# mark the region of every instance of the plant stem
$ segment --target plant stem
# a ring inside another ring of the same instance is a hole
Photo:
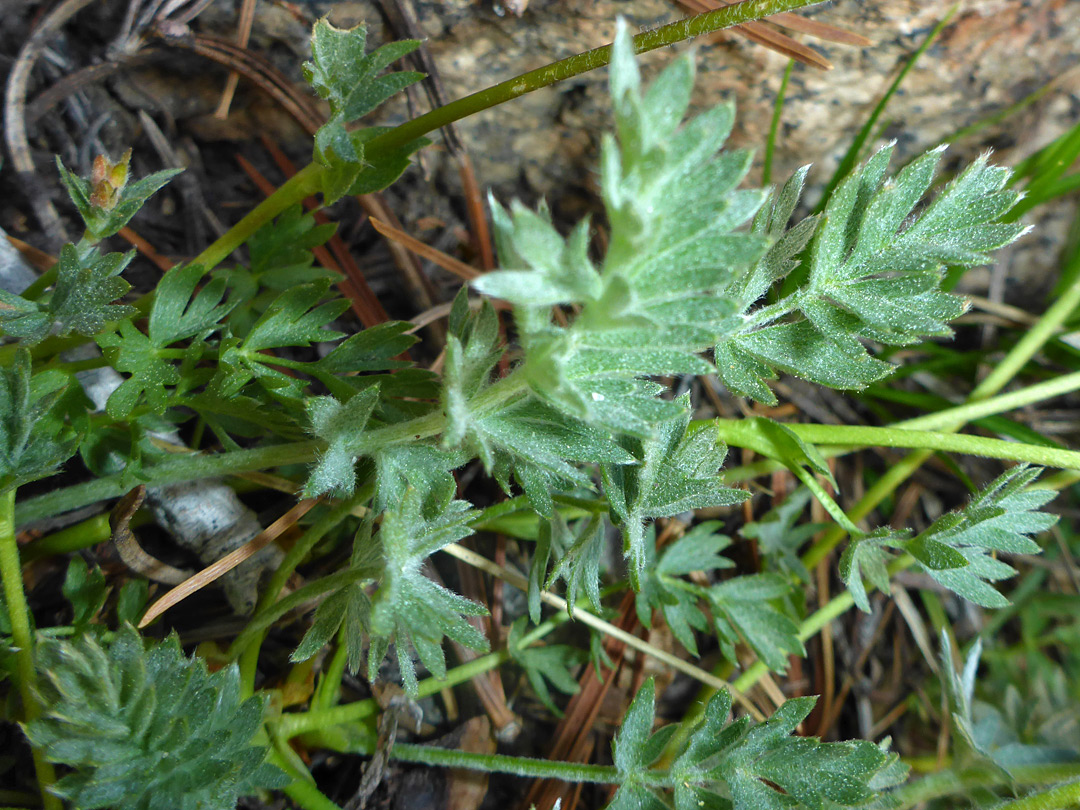
[[[157,486],[236,473],[266,469],[284,465],[311,462],[319,445],[314,441],[299,442],[216,454],[193,453],[171,457],[145,470],[151,479],[146,482],[148,486]],[[121,495],[130,487],[130,480],[120,473],[61,489],[20,503],[15,517],[20,524],[37,520]]]
[[[996,397],[977,399],[972,394],[972,400],[962,405],[892,424],[892,428],[900,428],[908,430],[941,430],[949,428],[958,422],[968,423],[984,417],[1018,409],[1025,406],[1054,398],[1080,389],[1080,372],[1055,377],[1040,383],[1025,387]]]
[[[842,446],[871,446],[919,449],[961,453],[1070,469],[1080,469],[1080,452],[1013,442],[972,435],[881,427],[807,424],[792,423],[784,425],[804,441],[817,445]],[[716,425],[722,438],[729,443],[763,452],[771,445],[761,433],[754,419],[731,420],[716,419],[711,422]]]
[[[24,721],[30,722],[40,715],[40,708],[34,694],[36,680],[33,639],[30,620],[30,613],[25,596],[14,522],[15,486],[0,494],[0,576],[15,650],[16,666],[14,677],[22,700]],[[44,807],[48,810],[62,810],[62,805],[58,797],[49,792],[49,788],[56,780],[54,768],[36,747],[32,747],[32,757]]]
[[[341,808],[321,793],[311,781],[296,773],[294,769],[284,756],[271,746],[267,757],[267,761],[277,766],[295,780],[282,790],[299,806],[305,810],[341,810]]]
[[[772,119],[763,157],[762,184],[767,186],[771,183],[773,159],[787,87],[796,61],[795,59],[790,59],[784,71],[775,102]]]
[[[605,45],[528,72],[430,111],[371,140],[365,147],[365,159],[373,163],[425,135],[471,115],[555,83],[606,65],[610,61],[611,45]],[[822,0],[746,0],[740,3],[684,19],[638,35],[634,38],[635,52],[641,53],[672,45],[691,38],[778,13],[787,12],[818,3]],[[322,167],[312,162],[292,177],[192,261],[209,271],[245,242],[255,231],[294,204],[317,192],[321,186]]]
[[[249,239],[257,230],[290,207],[317,192],[320,187],[322,168],[313,162],[299,171],[190,262],[194,265],[200,265],[207,273]]]
[[[1080,781],[1075,781],[997,805],[996,810],[1064,810],[1080,806]]]
[[[304,441],[216,454],[190,453],[170,458],[144,470],[146,486],[158,486],[198,479],[311,462],[321,445],[316,441]],[[20,525],[121,495],[129,488],[129,481],[123,472],[41,495],[19,504],[16,518]],[[414,442],[437,435],[445,429],[446,419],[440,410],[405,422],[383,426],[364,433],[357,445],[351,449],[359,455],[369,454],[387,446]],[[498,409],[527,390],[527,382],[520,373],[514,372],[481,392],[469,403],[473,412],[481,416]]]
[[[371,140],[365,147],[365,156],[374,162],[379,154],[386,154],[447,125],[536,90],[609,64],[612,48],[609,44],[572,56],[518,76],[435,109]],[[815,4],[822,0],[747,0],[742,2],[677,21],[637,35],[633,40],[635,53],[640,54],[725,28],[784,12],[788,12]]]
[[[391,749],[390,756],[396,760],[429,765],[510,774],[521,777],[604,784],[618,784],[622,781],[615,766],[596,765],[493,754],[486,754],[409,744],[398,743]]]
[[[110,536],[109,515],[104,512],[54,533],[33,541],[22,549],[21,559],[23,565],[44,557],[69,553],[106,541]]]
[[[1051,340],[1059,328],[1073,313],[1080,304],[1080,275],[1055,302],[1023,336],[1000,363],[995,365],[989,375],[975,388],[970,396],[970,400],[983,400],[1001,390],[1045,344]]]

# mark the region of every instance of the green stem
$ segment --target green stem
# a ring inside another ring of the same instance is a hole
[[[305,810],[341,810],[341,808],[319,791],[315,784],[308,779],[297,773],[295,768],[287,760],[283,755],[271,747],[266,760],[285,771],[294,781],[282,789],[297,805]]]
[[[763,157],[762,184],[768,186],[771,182],[773,158],[786,92],[796,59],[790,59],[784,72],[775,102],[769,133]]]
[[[198,479],[271,468],[291,464],[306,463],[313,460],[319,445],[314,440],[213,454],[195,453],[171,457],[145,470],[149,478],[145,483],[149,486],[160,486]],[[30,499],[19,504],[16,517],[20,524],[37,520],[124,494],[130,487],[130,477],[120,473],[62,489]]]
[[[580,782],[606,784],[620,784],[622,780],[615,766],[596,765],[493,754],[486,754],[409,744],[397,743],[389,753],[393,759],[414,763],[453,768],[462,768],[486,772],[503,773],[527,778],[554,779],[567,782]],[[656,773],[659,781],[667,774],[662,772],[645,772],[642,776],[650,779]]]
[[[1068,469],[1080,469],[1080,452],[1019,443],[972,435],[881,427],[807,424],[792,423],[784,425],[803,440],[816,445],[841,446],[878,446],[961,453]],[[712,422],[718,427],[721,438],[730,444],[761,451],[770,446],[753,419],[731,420],[717,419]]]
[[[1026,363],[1048,342],[1053,338],[1059,328],[1073,313],[1080,304],[1080,275],[1055,302],[1023,336],[1002,361],[994,366],[991,372],[970,394],[970,400],[983,400],[999,391],[1020,372]]]
[[[339,502],[306,530],[289,551],[270,579],[260,597],[250,627],[260,624],[260,629],[250,631],[246,629],[233,644],[230,653],[239,655],[239,664],[242,675],[242,683],[247,690],[246,695],[253,694],[258,657],[268,625],[263,622],[269,614],[275,619],[282,614],[274,612],[275,604],[288,579],[319,541],[329,532],[351,514],[354,509],[372,496],[372,486],[368,484],[352,497]],[[243,646],[237,645],[241,638],[246,639]]]
[[[111,532],[108,513],[101,513],[54,533],[33,541],[22,549],[22,563],[25,565],[35,560],[50,556],[65,554],[95,545],[109,539]]]
[[[322,167],[312,163],[299,171],[190,262],[194,265],[200,265],[207,273],[247,241],[257,230],[290,207],[317,192],[321,186]]]
[[[403,124],[371,140],[365,147],[365,158],[372,163],[425,135],[471,115],[555,83],[606,65],[610,59],[611,45],[605,45],[523,74],[435,109]],[[740,3],[681,20],[638,35],[634,39],[636,53],[643,53],[746,22],[816,4],[822,0],[747,0]],[[322,167],[312,162],[291,178],[192,261],[209,271],[250,238],[252,234],[292,205],[317,192],[321,186]]]
[[[365,158],[377,163],[377,155],[390,153],[421,137],[452,123],[531,92],[606,65],[610,62],[611,48],[609,44],[572,56],[518,76],[435,109],[371,140],[365,147]],[[816,4],[822,0],[747,0],[742,2],[677,21],[637,35],[633,40],[635,52],[640,54],[723,29],[779,13],[788,12]]]
[[[34,693],[36,678],[34,662],[34,647],[29,610],[25,595],[14,522],[15,486],[0,494],[0,574],[16,659],[14,678],[23,704],[23,717],[28,723],[40,715],[40,709]],[[48,810],[62,810],[62,803],[48,789],[56,780],[54,768],[36,747],[32,747],[32,757],[44,807]]]
[[[1069,783],[997,805],[996,810],[1064,810],[1080,806],[1080,780]]]
[[[1048,400],[1080,389],[1080,371],[1060,376],[995,397],[978,399],[972,394],[972,401],[959,406],[896,423],[890,427],[911,430],[944,430],[952,428],[956,423],[968,423],[985,417],[1019,409],[1028,405]]]
[[[247,472],[313,461],[320,446],[318,441],[304,441],[216,454],[191,453],[170,458],[144,470],[146,486],[159,486],[204,478]],[[20,525],[121,495],[130,487],[129,477],[122,472],[41,495],[19,504],[16,518]],[[388,446],[411,443],[437,435],[443,431],[446,423],[445,416],[438,410],[422,417],[374,429],[364,434],[352,450],[359,455],[371,453]],[[514,372],[483,391],[470,402],[470,409],[480,417],[500,408],[527,390],[527,382],[520,373]]]
[[[312,710],[324,710],[332,708],[340,698],[341,685],[348,660],[348,652],[347,635],[349,631],[347,623],[343,622],[337,635],[336,646],[328,664],[322,673],[320,681],[310,704]]]

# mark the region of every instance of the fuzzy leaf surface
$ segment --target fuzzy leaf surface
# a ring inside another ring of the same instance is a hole
[[[76,433],[64,417],[60,399],[68,385],[69,378],[61,372],[51,369],[31,375],[31,358],[28,350],[21,348],[16,351],[13,364],[7,368],[0,368],[0,492],[49,475],[76,451],[78,444]]]
[[[732,704],[727,690],[717,694],[708,702],[702,721],[666,774],[647,770],[662,752],[677,724],[667,725],[654,732],[654,685],[650,678],[641,688],[628,711],[614,745],[614,760],[622,782],[608,810],[637,810],[670,807],[666,793],[673,789],[675,810],[698,810],[702,807],[729,810],[816,810],[878,806],[885,790],[905,780],[907,769],[899,764],[897,756],[868,741],[824,743],[815,738],[793,736],[796,729],[812,710],[816,698],[800,698],[787,701],[765,722],[754,726],[746,716],[729,723]]]
[[[719,440],[715,426],[706,426],[691,433],[686,432],[690,421],[689,399],[687,395],[677,400],[682,414],[658,425],[654,436],[645,439],[627,438],[624,445],[641,461],[635,466],[603,465],[604,487],[614,516],[619,520],[624,535],[624,552],[630,562],[631,582],[636,584],[645,564],[644,526],[647,519],[670,516],[696,509],[737,504],[746,499],[748,493],[722,486],[715,475],[726,457],[727,447]]]
[[[49,760],[75,769],[54,785],[54,791],[78,810],[117,807],[139,810],[233,810],[240,796],[253,794],[257,789],[280,787],[289,781],[282,772],[265,762],[266,749],[251,744],[262,723],[264,700],[255,696],[241,701],[239,672],[235,664],[211,675],[201,659],[185,659],[175,636],[148,649],[130,624],[105,648],[89,634],[73,642],[48,640],[39,645],[37,667],[43,678],[41,685],[43,715],[26,726],[27,735]]]
[[[1055,496],[1052,490],[1028,489],[1041,472],[1040,468],[1018,465],[1004,473],[988,485],[964,508],[945,514],[915,538],[884,530],[852,540],[841,558],[841,574],[860,609],[870,610],[861,577],[883,590],[887,588],[886,564],[893,556],[888,548],[905,551],[915,557],[921,569],[943,586],[975,604],[993,609],[1011,604],[991,583],[1012,577],[1017,571],[998,555],[1038,554],[1042,548],[1030,537],[1048,530],[1057,522],[1058,517],[1039,510]]]

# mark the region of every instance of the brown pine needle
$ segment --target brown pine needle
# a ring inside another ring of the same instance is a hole
[[[456,275],[466,281],[470,281],[481,276],[481,271],[430,246],[402,231],[376,218],[371,218],[371,223],[379,234],[400,244],[417,255],[429,260],[441,268]]]
[[[244,545],[191,577],[166,593],[151,606],[137,626],[142,629],[167,610],[214,581],[246,560],[268,545],[293,525],[321,499],[315,498],[302,500],[258,535]]]

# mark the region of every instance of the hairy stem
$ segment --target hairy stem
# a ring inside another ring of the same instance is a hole
[[[609,44],[572,56],[518,76],[435,109],[371,140],[365,147],[365,156],[374,161],[380,153],[388,153],[449,124],[539,89],[607,65],[610,61],[612,46]],[[816,4],[822,0],[746,0],[739,3],[680,20],[637,35],[633,39],[635,53],[640,54],[750,21]]]
[[[1006,802],[997,806],[996,810],[1066,810],[1077,807],[1080,803],[1080,780],[1031,794],[1025,797]]]
[[[318,441],[303,441],[215,454],[191,453],[170,458],[144,470],[146,486],[159,486],[193,480],[267,469],[286,465],[307,463],[314,460],[321,445]],[[131,486],[125,473],[118,473],[42,495],[19,504],[16,517],[20,525],[121,495]],[[364,434],[360,443],[353,450],[359,455],[368,454],[392,445],[411,443],[438,435],[444,430],[446,422],[444,413],[437,411],[411,420],[374,429]],[[474,413],[483,415],[499,409],[525,392],[528,386],[522,374],[514,372],[481,392],[469,405]]]
[[[272,194],[260,203],[224,234],[193,259],[191,264],[199,265],[207,272],[215,267],[231,253],[242,245],[261,227],[292,206],[317,192],[321,186],[322,167],[312,163],[295,174]]]
[[[15,648],[16,668],[14,676],[22,701],[24,721],[31,721],[39,715],[40,709],[34,694],[36,675],[34,664],[34,648],[29,609],[25,597],[14,522],[15,487],[0,494],[0,577],[12,635],[12,643]],[[61,810],[62,806],[59,799],[48,791],[56,779],[54,768],[37,748],[32,748],[33,761],[44,807],[48,810]]]
[[[398,743],[390,751],[392,759],[421,764],[507,774],[528,778],[553,779],[569,782],[580,782],[606,784],[620,784],[622,780],[614,766],[595,765],[494,754],[486,754],[409,744]],[[646,772],[651,777],[653,772]]]
[[[1080,469],[1080,452],[1064,450],[971,435],[884,427],[805,424],[792,423],[784,426],[810,444],[831,446],[890,447],[961,453],[1068,469]],[[717,426],[721,438],[731,444],[765,453],[770,445],[753,419],[738,420],[716,419],[711,422]]]

